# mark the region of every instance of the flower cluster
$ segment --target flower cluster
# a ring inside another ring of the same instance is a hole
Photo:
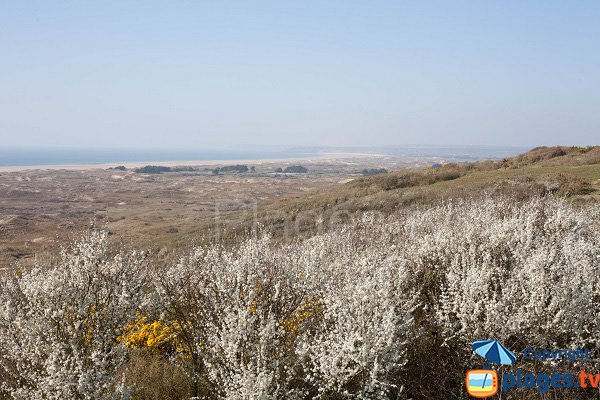
[[[115,339],[142,302],[143,289],[146,285],[143,257],[135,253],[111,256],[106,248],[106,232],[95,232],[75,245],[71,252],[63,252],[61,260],[55,267],[39,268],[3,281],[0,290],[0,356],[2,391],[18,399],[47,398],[84,398],[88,399],[109,398],[123,389],[115,378],[114,371],[125,362],[127,354],[121,346],[115,346]]]
[[[125,327],[122,335],[117,338],[118,341],[127,347],[135,349],[150,349],[169,352],[182,353],[183,349],[180,343],[179,336],[182,329],[180,324],[176,321],[170,323],[166,323],[161,319],[150,321],[146,316],[138,315],[136,319],[127,323]]]
[[[563,200],[548,198],[521,201],[499,198],[449,203],[381,221],[366,213],[358,224],[281,246],[267,235],[246,239],[233,248],[218,244],[195,249],[172,265],[150,270],[137,253],[109,255],[105,233],[95,232],[77,244],[56,264],[3,279],[0,284],[0,391],[14,398],[127,398],[137,389],[127,384],[128,362],[132,357],[164,355],[164,361],[184,371],[190,382],[190,396],[230,399],[327,398],[406,398],[405,371],[423,360],[415,359],[417,342],[443,343],[451,357],[473,339],[496,338],[506,342],[565,348],[585,345],[598,348],[600,300],[600,209],[596,204],[577,208]]]

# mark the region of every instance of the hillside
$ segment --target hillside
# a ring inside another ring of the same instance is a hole
[[[85,398],[124,398],[158,400],[259,398],[280,399],[464,399],[465,372],[483,366],[470,349],[474,339],[495,338],[516,354],[520,366],[541,376],[572,376],[573,363],[534,363],[521,355],[527,347],[570,349],[585,345],[594,355],[600,351],[598,312],[600,243],[600,177],[599,148],[552,148],[539,148],[510,159],[405,170],[338,183],[339,175],[321,181],[303,194],[293,195],[310,173],[290,181],[288,195],[278,195],[264,186],[268,178],[243,186],[241,178],[188,176],[173,182],[164,173],[145,177],[148,192],[129,193],[141,215],[124,215],[104,230],[92,229],[55,257],[34,257],[35,268],[0,273],[0,398]],[[183,183],[201,192],[222,188],[218,196],[244,199],[261,189],[274,200],[256,206],[256,213],[273,235],[244,235],[254,218],[252,207],[225,210],[220,221],[231,235],[214,237],[192,249],[193,240],[204,237],[214,214],[205,209],[204,219],[198,217],[202,196],[178,197],[172,183]],[[160,206],[176,212],[168,221],[166,212],[155,217],[174,230],[154,235],[177,251],[165,256],[138,246],[158,243],[128,238],[134,252],[115,240],[117,224],[132,226],[132,222]],[[565,394],[570,387],[554,388],[555,398],[584,399],[598,398],[596,388]],[[519,397],[507,394],[506,398],[537,398],[550,387],[538,385]],[[27,218],[0,218],[1,224],[27,226]],[[196,219],[185,225],[180,211],[190,207]],[[137,182],[133,173],[115,181],[127,186]],[[177,247],[176,236],[189,237],[191,243]],[[168,184],[165,197],[148,196]],[[592,358],[585,367],[597,371],[600,363]],[[94,193],[113,193],[97,187]],[[187,207],[174,209],[179,200]],[[285,186],[272,183],[278,191]]]
[[[282,246],[267,235],[239,239],[232,247],[219,242],[192,250],[153,269],[143,252],[120,252],[109,244],[107,232],[91,232],[43,268],[0,278],[0,399],[17,398],[188,400],[193,399],[369,399],[434,400],[465,399],[465,371],[482,368],[485,360],[471,351],[471,343],[484,337],[499,340],[518,360],[515,366],[493,367],[514,383],[503,387],[503,399],[598,399],[597,387],[570,391],[578,377],[572,373],[577,366],[564,351],[553,351],[556,362],[539,362],[523,356],[524,349],[574,349],[584,345],[592,355],[600,352],[600,314],[598,261],[600,257],[600,207],[597,203],[576,207],[563,199],[540,197],[519,201],[501,196],[487,199],[459,201],[380,221],[371,218]],[[517,369],[546,378],[528,389],[515,387]],[[571,386],[549,388],[550,376],[562,377]],[[596,358],[584,360],[586,370],[599,371],[600,362]]]
[[[380,174],[356,179],[349,182],[282,199],[263,208],[259,213],[260,223],[277,234],[282,234],[287,223],[288,233],[292,231],[300,232],[317,230],[319,224],[324,227],[346,221],[361,212],[374,211],[389,215],[424,206],[433,205],[447,199],[457,199],[505,194],[521,199],[537,195],[553,194],[567,197],[574,202],[597,201],[600,197],[600,146],[588,147],[539,147],[518,156],[501,160],[459,164],[446,164],[439,168],[408,169],[388,174]]]
[[[472,163],[446,164],[438,168],[414,168],[415,160],[352,159],[303,161],[309,173],[277,174],[273,172],[282,162],[264,162],[257,164],[254,172],[212,175],[210,171],[218,165],[200,166],[196,172],[174,172],[159,174],[137,174],[132,169],[76,171],[62,170],[21,171],[2,173],[0,177],[0,270],[15,266],[28,267],[37,259],[55,257],[58,249],[81,235],[92,225],[109,229],[111,241],[149,250],[159,259],[176,255],[196,243],[205,243],[219,237],[236,242],[242,233],[251,230],[256,219],[277,237],[308,233],[353,220],[364,211],[380,212],[386,215],[399,214],[436,204],[446,199],[510,194],[522,199],[537,194],[555,193],[575,203],[594,201],[600,198],[600,147],[585,148],[554,147],[536,149],[509,159]],[[384,168],[393,172],[362,177],[361,170]],[[431,165],[440,159],[418,159],[421,165]]]

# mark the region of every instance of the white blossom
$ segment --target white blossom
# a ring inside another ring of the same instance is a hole
[[[121,329],[138,307],[144,283],[141,258],[135,253],[110,257],[107,252],[106,241],[106,232],[95,232],[75,245],[71,252],[63,252],[61,261],[55,266],[39,267],[5,281],[0,290],[0,361],[5,377],[1,390],[17,399],[85,399],[114,398],[118,387],[114,374],[125,359],[125,349],[117,345],[116,339]]]
[[[436,330],[457,358],[473,339],[492,339],[547,348],[592,347],[598,350],[600,299],[600,208],[595,204],[575,206],[563,199],[543,198],[521,201],[498,197],[486,200],[456,201],[379,220],[367,213],[360,223],[283,245],[266,235],[242,241],[231,248],[219,243],[195,249],[172,264],[147,272],[142,257],[134,253],[110,256],[106,244],[106,233],[95,232],[64,254],[58,265],[37,269],[0,280],[0,361],[1,393],[17,399],[82,399],[125,398],[132,392],[125,385],[123,366],[130,350],[118,344],[123,328],[143,314],[176,328],[178,355],[171,355],[171,361],[186,370],[193,383],[191,396],[228,399],[333,398],[396,398],[402,390],[402,374],[408,364],[421,362],[408,358],[415,339]]]

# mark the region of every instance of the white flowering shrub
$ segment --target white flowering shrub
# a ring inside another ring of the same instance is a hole
[[[188,338],[186,342],[193,358],[192,372],[196,385],[204,376],[213,394],[229,399],[257,399],[293,397],[295,391],[287,384],[295,362],[294,345],[298,321],[297,314],[301,313],[306,302],[301,289],[295,285],[298,280],[295,269],[277,262],[271,251],[268,237],[255,240],[247,240],[239,247],[230,251],[215,246],[207,249],[197,248],[191,255],[180,260],[178,264],[156,279],[158,303],[164,305],[165,320],[177,320]],[[200,393],[197,387],[193,396]]]
[[[415,334],[411,312],[415,304],[415,292],[407,269],[390,241],[397,233],[395,224],[379,226],[367,221],[356,227],[343,229],[335,233],[314,237],[302,245],[301,249],[313,257],[305,257],[308,274],[317,280],[313,286],[322,304],[322,319],[314,332],[303,336],[304,341],[299,351],[307,356],[309,365],[307,369],[309,380],[316,387],[318,396],[326,398],[336,395],[352,398],[384,398],[392,391],[399,391],[397,384],[397,375],[406,361],[406,344]],[[320,256],[315,257],[315,249]]]
[[[156,389],[157,379],[146,378],[126,388],[133,359],[137,368],[131,375],[142,376],[144,356],[171,367],[189,381],[189,398],[254,399],[433,398],[443,392],[446,398],[463,398],[462,385],[471,340],[495,338],[507,343],[552,348],[592,346],[599,350],[600,274],[600,206],[593,204],[576,207],[561,199],[543,198],[520,201],[497,198],[454,202],[378,221],[369,214],[359,223],[282,246],[267,236],[246,239],[233,248],[218,244],[195,249],[172,265],[152,270],[150,277],[142,259],[135,254],[109,256],[105,233],[97,232],[80,242],[55,265],[0,280],[0,394],[19,399],[82,399],[127,398],[138,387],[163,399],[170,388]]]
[[[437,316],[448,338],[457,337],[464,341],[487,338],[497,338],[504,341],[511,339],[540,346],[598,346],[599,325],[597,316],[600,308],[600,231],[598,223],[599,209],[595,206],[577,210],[561,199],[537,199],[522,203],[495,199],[486,201],[451,204],[430,210],[414,217],[408,223],[418,227],[414,235],[420,240],[419,257],[437,261],[427,266],[443,272],[444,277]]]
[[[414,297],[407,273],[388,240],[393,237],[388,224],[382,227],[367,223],[355,228],[347,228],[331,234],[321,235],[280,248],[275,248],[268,237],[248,240],[234,250],[226,250],[216,247],[198,249],[156,280],[158,303],[164,305],[164,319],[177,321],[188,331],[183,334],[191,337],[190,348],[199,364],[191,366],[196,380],[200,382],[204,376],[213,392],[226,399],[245,399],[326,397],[342,392],[347,397],[363,398],[367,397],[380,398],[391,390],[396,390],[397,373],[405,362],[405,344],[414,332],[411,313]]]
[[[142,260],[135,253],[110,257],[107,251],[105,232],[95,232],[75,245],[71,251],[63,253],[57,265],[37,269],[3,280],[0,290],[0,361],[2,372],[1,392],[17,399],[114,399],[118,394],[127,395],[115,373],[125,360],[125,351],[116,341],[121,329],[138,307],[141,300],[144,284]]]

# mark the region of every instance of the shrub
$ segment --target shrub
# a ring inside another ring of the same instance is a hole
[[[143,167],[134,169],[135,174],[136,173],[155,174],[160,174],[164,172],[170,172],[172,171],[171,167],[147,165]]]
[[[228,166],[218,167],[212,170],[213,175],[217,175],[221,173],[233,172],[234,173],[244,173],[249,171],[249,169],[247,165],[226,165]]]
[[[393,233],[393,225],[380,229],[370,221],[354,229],[344,229],[333,234],[318,236],[306,242],[302,249],[308,254],[315,250],[322,252],[318,258],[304,257],[313,277],[318,279],[315,289],[322,304],[322,318],[313,333],[304,335],[301,351],[308,359],[309,382],[317,389],[315,397],[331,398],[342,393],[351,398],[384,398],[399,391],[397,375],[405,366],[407,345],[415,334],[411,312],[415,303],[414,290],[409,272],[388,241]],[[378,242],[372,242],[377,236]]]
[[[465,342],[484,337],[492,337],[508,342],[516,337],[526,342],[551,347],[599,346],[595,333],[600,329],[595,316],[600,310],[596,299],[600,299],[600,278],[597,273],[600,259],[600,238],[596,223],[599,210],[577,211],[563,201],[554,199],[544,200],[536,199],[520,205],[508,200],[490,200],[474,204],[457,204],[432,210],[420,217],[420,222],[433,231],[422,236],[428,247],[423,255],[436,261],[434,267],[445,273],[439,303],[438,316],[447,338],[456,337]],[[461,226],[460,230],[450,227]]]
[[[268,236],[250,237],[231,247],[215,244],[195,249],[165,268],[153,270],[148,284],[142,259],[136,254],[108,256],[105,233],[93,233],[55,264],[0,281],[0,373],[2,393],[17,398],[179,398],[195,397],[232,399],[319,398],[399,398],[404,399],[463,398],[464,371],[473,366],[469,344],[474,339],[497,338],[516,351],[527,345],[550,348],[586,347],[599,351],[600,275],[600,206],[593,204],[578,208],[563,199],[549,197],[521,200],[501,196],[480,200],[453,201],[385,220],[366,213],[359,222],[281,246]]]
[[[308,171],[308,169],[300,165],[295,165],[297,166],[290,166],[286,167],[283,171],[285,173],[307,173]]]
[[[193,377],[195,387],[192,395],[197,396],[202,390],[201,385],[208,386],[209,390],[223,398],[273,398],[293,395],[294,391],[285,383],[297,360],[294,354],[293,320],[298,320],[298,315],[306,312],[303,292],[296,286],[298,270],[292,265],[288,267],[276,262],[270,250],[268,238],[245,241],[239,248],[229,251],[216,247],[197,249],[161,276],[156,278],[158,302],[163,305],[165,317],[181,321],[183,336],[191,355],[190,372]]]
[[[383,174],[388,173],[387,169],[383,168],[373,168],[369,169],[363,169],[360,173],[364,176],[370,176],[379,174]]]
[[[47,398],[89,399],[114,398],[118,394],[126,393],[115,373],[126,360],[125,347],[117,345],[118,333],[140,306],[145,282],[142,259],[135,253],[109,256],[106,244],[107,232],[95,232],[78,243],[68,252],[63,252],[61,261],[55,265],[41,267],[3,281],[0,290],[0,364],[4,378],[0,390],[16,399]]]

